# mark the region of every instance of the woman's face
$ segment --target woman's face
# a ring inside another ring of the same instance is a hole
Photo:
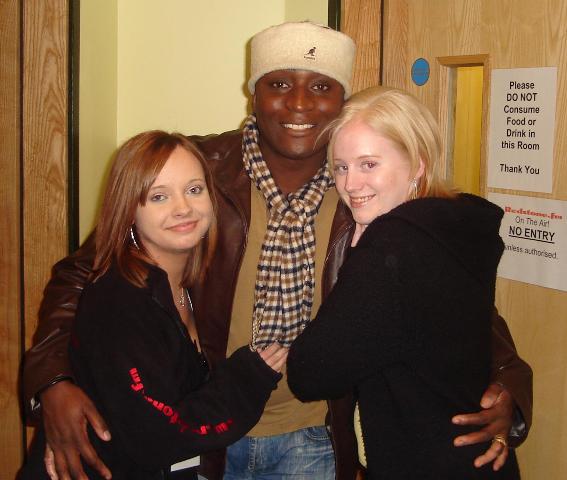
[[[207,232],[213,218],[213,209],[206,183],[203,168],[195,156],[183,148],[178,146],[171,154],[150,189],[144,206],[139,205],[135,215],[135,224],[139,238],[152,258],[158,262],[163,255],[172,255],[187,254],[202,238]]]
[[[334,171],[337,191],[343,200],[351,210],[355,221],[361,225],[367,225],[379,216],[388,212],[408,199],[413,178],[409,158],[394,142],[376,132],[360,120],[352,120],[343,126],[337,135],[333,149]],[[421,166],[417,176],[421,175]]]

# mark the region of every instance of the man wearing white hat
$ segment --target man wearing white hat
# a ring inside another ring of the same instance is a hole
[[[315,314],[324,296],[332,287],[352,236],[353,224],[350,214],[339,201],[326,161],[326,126],[337,117],[345,99],[350,95],[355,46],[349,37],[326,27],[305,22],[281,24],[258,33],[251,42],[251,76],[247,85],[253,97],[254,114],[247,118],[243,130],[195,139],[213,167],[219,205],[219,242],[214,260],[201,287],[192,290],[201,347],[212,365],[246,342],[256,349],[277,341],[288,346]],[[202,456],[201,474],[210,479],[221,479],[226,464],[225,478],[274,478],[354,479],[357,471],[356,447],[352,425],[352,399],[344,399],[303,404],[293,397],[285,382],[280,382],[256,428],[225,452],[215,452]],[[73,376],[57,351],[66,348],[67,338],[57,327],[72,322],[78,296],[89,272],[92,253],[79,254],[62,261],[46,290],[41,319],[42,338],[49,338],[28,353],[25,380],[26,398],[31,399],[41,388],[43,408],[50,413],[51,431],[77,432],[85,417],[68,418],[61,410],[61,398],[65,394],[65,405],[87,405],[88,400],[67,380]],[[493,382],[487,397],[487,409],[467,419],[471,423],[486,425],[482,431],[465,436],[465,443],[487,441],[499,433],[508,434],[515,402],[525,423],[524,436],[531,420],[531,369],[518,358],[504,322],[495,315]],[[59,457],[73,458],[87,451],[87,460],[106,471],[79,433],[54,435],[49,442],[59,449]],[[104,423],[95,412],[87,417],[103,435]],[[76,464],[68,467],[76,478],[81,466]],[[489,451],[482,461],[489,462],[497,456]]]

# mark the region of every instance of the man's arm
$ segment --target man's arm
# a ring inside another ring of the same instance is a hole
[[[512,426],[511,438],[512,446],[519,446],[526,438],[532,423],[533,381],[531,367],[519,357],[513,340],[505,320],[500,316],[495,307],[493,316],[492,331],[492,382],[500,385],[511,394],[518,412],[514,412],[519,416]]]
[[[52,269],[52,276],[44,291],[44,295],[39,311],[39,322],[33,340],[33,346],[25,353],[23,369],[23,393],[27,421],[38,421],[38,394],[61,380],[73,378],[68,359],[68,345],[70,332],[74,321],[77,305],[82,291],[92,270],[95,251],[94,244],[94,234],[92,234],[78,251],[58,262]]]
[[[60,478],[86,478],[81,463],[81,457],[105,478],[110,478],[110,472],[97,455],[87,437],[87,425],[90,424],[101,439],[110,440],[110,435],[104,421],[88,397],[72,383],[73,376],[68,359],[68,343],[80,295],[91,273],[95,253],[94,234],[92,234],[78,251],[62,260],[53,267],[52,276],[44,291],[44,297],[40,306],[38,327],[34,335],[33,347],[25,354],[23,370],[23,391],[25,412],[28,422],[37,424],[42,417],[51,456],[47,466],[50,471],[56,470]]]
[[[494,308],[492,327],[492,363],[491,382],[481,401],[482,410],[478,413],[458,415],[452,420],[456,423],[465,425],[477,425],[483,427],[478,431],[455,438],[455,446],[463,446],[492,440],[498,436],[504,439],[511,446],[517,446],[523,442],[527,436],[532,421],[532,371],[529,365],[518,356],[513,340],[504,320]],[[493,461],[493,467],[496,471],[504,464],[507,458],[508,450],[501,441],[493,441],[491,447],[482,455],[475,460],[475,465],[479,467]]]

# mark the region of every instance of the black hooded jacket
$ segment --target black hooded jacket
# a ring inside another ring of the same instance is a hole
[[[293,344],[288,359],[288,381],[292,391],[302,400],[337,398],[354,391],[359,403],[362,429],[367,457],[369,479],[423,479],[516,478],[518,464],[511,454],[502,472],[493,473],[491,465],[479,470],[473,466],[474,459],[488,448],[486,444],[457,448],[452,444],[454,437],[476,429],[453,425],[450,418],[457,413],[478,412],[481,397],[489,381],[491,325],[497,266],[504,247],[498,232],[503,210],[484,199],[462,193],[453,199],[427,198],[410,201],[375,219],[367,228],[340,271],[338,281],[314,320]]]

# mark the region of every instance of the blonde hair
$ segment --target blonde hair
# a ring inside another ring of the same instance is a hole
[[[440,170],[443,153],[440,131],[437,123],[428,108],[407,92],[386,87],[371,87],[355,94],[346,102],[340,115],[327,127],[331,133],[328,149],[328,158],[333,172],[333,151],[337,135],[346,124],[354,120],[359,120],[374,130],[378,134],[391,140],[409,157],[412,175],[418,171],[421,159],[424,166],[424,171],[417,184],[417,198],[426,197],[453,197],[456,193],[441,176]]]
[[[191,250],[181,284],[188,287],[201,279],[212,257],[216,242],[217,232],[216,218],[217,206],[211,172],[203,155],[191,141],[181,134],[155,130],[141,133],[126,141],[118,150],[114,159],[104,193],[102,206],[96,229],[96,254],[94,264],[94,279],[100,278],[114,262],[122,275],[130,282],[139,287],[145,287],[148,271],[145,263],[156,264],[138,238],[136,247],[130,236],[135,234],[134,218],[137,208],[146,204],[147,195],[149,190],[173,151],[178,147],[183,148],[197,159],[203,169],[208,192],[213,208],[214,216],[208,231],[203,240]]]

